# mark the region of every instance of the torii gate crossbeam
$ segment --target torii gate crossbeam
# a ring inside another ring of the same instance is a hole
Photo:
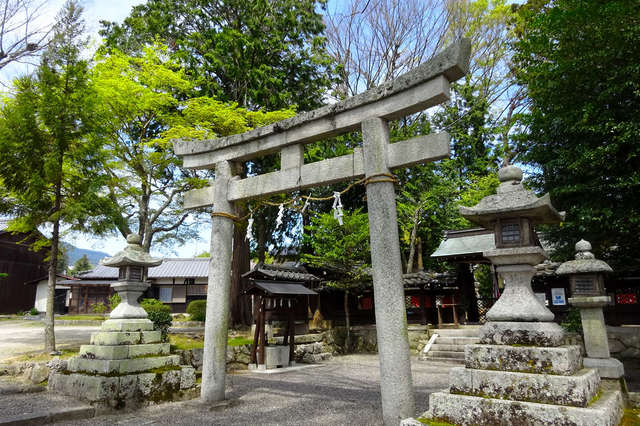
[[[361,176],[372,177],[387,173],[392,169],[443,158],[449,156],[449,136],[445,133],[429,135],[390,144],[388,120],[400,118],[446,101],[449,97],[449,83],[462,77],[469,71],[470,41],[463,39],[422,65],[390,82],[343,101],[238,135],[203,141],[174,141],[175,153],[183,157],[185,167],[199,169],[217,169],[213,186],[191,191],[185,195],[185,208],[213,206],[215,212],[231,215],[235,213],[234,202],[315,186],[325,185]],[[367,187],[377,338],[380,361],[382,409],[385,425],[396,425],[403,419],[414,415],[415,405],[411,372],[394,188],[393,182],[373,179]],[[208,285],[201,398],[205,401],[219,401],[225,398],[226,361],[233,230],[233,223],[229,218],[214,214],[212,218],[211,257]],[[363,147],[348,155],[304,165],[304,144],[358,129],[363,131]],[[244,179],[234,176],[235,164],[280,151],[282,170]]]

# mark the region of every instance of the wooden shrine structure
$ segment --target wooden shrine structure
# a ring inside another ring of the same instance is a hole
[[[295,362],[294,353],[295,321],[296,305],[300,296],[318,295],[315,291],[309,289],[299,283],[292,283],[255,280],[244,294],[254,297],[254,312],[258,315],[254,315],[256,324],[250,358],[250,364],[255,366],[259,369],[266,369],[276,367],[285,367]],[[282,345],[268,346],[265,327],[267,312],[277,313],[280,317],[287,316],[286,329]],[[288,353],[282,349],[288,347]]]
[[[184,167],[196,169],[215,169],[215,180],[211,186],[191,191],[185,195],[185,208],[213,206],[210,273],[207,299],[213,303],[207,303],[201,396],[204,401],[220,401],[225,399],[226,342],[228,325],[233,229],[236,216],[235,202],[365,177],[370,234],[377,335],[380,359],[382,412],[384,423],[396,425],[403,419],[415,415],[415,402],[411,371],[395,197],[394,179],[391,170],[449,157],[449,135],[444,132],[425,135],[391,144],[389,132],[389,122],[419,112],[448,100],[450,96],[450,83],[461,78],[468,72],[471,47],[470,40],[463,39],[423,64],[401,76],[353,97],[242,134],[209,140],[183,140],[174,142],[175,153],[183,158]],[[308,164],[304,164],[304,145],[356,130],[362,130],[363,147],[354,149],[353,153]],[[243,162],[280,152],[282,170],[241,179],[238,173]]]

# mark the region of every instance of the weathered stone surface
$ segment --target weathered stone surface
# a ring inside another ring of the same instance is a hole
[[[423,415],[427,418],[441,420],[458,424],[491,426],[538,425],[587,426],[617,426],[622,416],[622,398],[620,392],[613,392],[605,393],[594,403],[587,408],[495,399],[438,392],[430,394],[430,410]]]
[[[404,419],[400,422],[400,426],[423,426],[423,423],[413,418],[406,418],[408,419]]]
[[[103,322],[101,329],[103,331],[118,331],[122,332],[141,331],[153,331],[153,324],[150,320],[146,319],[110,319]]]
[[[597,372],[591,369],[584,369],[571,376],[564,376],[544,374],[536,374],[469,369],[458,367],[451,370],[450,375],[450,392],[485,397],[552,404],[586,407],[596,394],[598,390],[599,378]]]
[[[102,374],[123,374],[140,372],[171,365],[178,365],[180,360],[179,355],[164,356],[133,359],[107,360],[95,359],[88,359],[79,357],[75,357],[69,360],[68,365],[69,370],[73,372],[82,372]]]
[[[582,368],[582,362],[579,346],[572,346],[550,347],[549,348],[496,345],[466,345],[465,350],[465,364],[466,368],[534,373],[540,373],[564,375],[570,375]]]
[[[599,358],[584,358],[583,363],[585,368],[591,368],[597,370],[601,378],[605,378],[616,379],[624,376],[624,368],[623,364],[619,360],[612,358],[601,359]]]
[[[606,328],[602,308],[602,306],[591,308],[581,307],[580,310],[585,348],[588,357],[593,358],[601,358],[605,359],[610,357],[610,353]]]
[[[23,380],[30,383],[37,384],[41,383],[48,379],[50,373],[50,369],[45,365],[36,363],[26,369],[23,374]]]
[[[191,388],[195,386],[196,380],[196,373],[194,368],[189,366],[180,366],[182,367],[180,379],[180,389],[187,389]]]
[[[61,359],[57,357],[53,358],[53,359],[46,363],[46,365],[50,370],[52,372],[58,372],[66,370],[68,364],[66,360]]]
[[[551,346],[559,346],[563,344],[566,336],[566,333],[562,327],[553,322],[503,322],[489,321],[480,328],[480,342],[484,344],[507,345],[523,345],[542,346],[546,347]]]
[[[152,332],[98,332],[92,334],[90,342],[93,345],[115,345],[136,344],[140,343],[142,333],[154,333]]]
[[[100,345],[82,345],[79,352],[80,356],[90,359],[117,360],[122,359],[133,358],[150,355],[165,355],[169,354],[170,347],[170,343],[155,343],[151,344],[121,345],[104,346]]]
[[[71,395],[91,402],[95,401],[104,400],[117,397],[120,377],[89,376],[80,374],[70,374],[52,373],[49,379],[48,386],[49,390],[61,393],[67,395]]]

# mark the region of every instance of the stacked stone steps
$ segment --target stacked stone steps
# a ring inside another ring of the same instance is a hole
[[[622,395],[617,391],[606,391],[600,387],[600,378],[596,370],[584,368],[579,346],[538,347],[534,346],[484,344],[473,344],[465,347],[465,366],[451,369],[449,390],[430,394],[429,410],[424,417],[451,422],[456,424],[507,425],[517,424],[528,425],[559,424],[581,426],[615,426],[621,418]]]
[[[478,330],[480,329],[476,326],[464,326],[460,328],[455,328],[437,329],[431,330],[431,334],[437,334],[438,336],[426,354],[420,353],[420,359],[434,362],[438,362],[460,364],[464,363],[464,349],[465,345],[479,343]]]

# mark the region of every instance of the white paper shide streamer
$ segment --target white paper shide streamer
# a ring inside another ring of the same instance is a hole
[[[284,211],[284,207],[282,203],[279,205],[279,209],[278,214],[276,220],[276,228],[279,228],[282,224],[283,217]]]
[[[251,241],[253,239],[252,228],[254,221],[253,216],[252,214],[248,220],[246,235],[246,237],[245,237],[247,241]]]
[[[334,192],[333,195],[334,199],[332,208],[333,208],[334,219],[337,219],[340,225],[343,225],[343,207],[341,202],[340,193],[341,192]]]

